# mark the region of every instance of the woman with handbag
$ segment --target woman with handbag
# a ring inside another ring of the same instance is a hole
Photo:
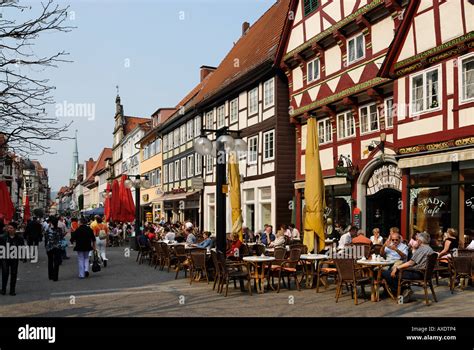
[[[74,251],[76,251],[78,256],[79,278],[82,279],[89,276],[89,255],[90,251],[94,251],[96,248],[96,239],[94,234],[91,228],[87,225],[87,221],[84,217],[80,221],[80,226],[72,233],[70,241],[71,243],[75,243]]]
[[[107,263],[108,259],[106,257],[106,249],[108,241],[108,235],[109,231],[106,223],[103,223],[101,217],[96,217],[97,225],[94,226],[93,230],[96,237],[96,246],[99,251],[101,259],[102,259],[104,266],[105,267],[107,267]]]
[[[63,237],[63,233],[62,229],[58,225],[58,218],[54,217],[50,217],[49,222],[49,226],[45,234],[45,246],[48,258],[48,271],[49,279],[54,281],[58,281],[59,267],[61,263],[62,259],[61,260],[62,252],[61,241]]]

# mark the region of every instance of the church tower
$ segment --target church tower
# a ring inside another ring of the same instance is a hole
[[[79,163],[78,144],[77,137],[77,130],[75,130],[74,146],[73,155],[72,167],[70,177],[70,187],[77,179]]]

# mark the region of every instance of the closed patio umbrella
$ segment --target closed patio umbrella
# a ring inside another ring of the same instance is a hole
[[[0,214],[2,214],[6,223],[10,222],[13,218],[15,210],[6,184],[4,181],[0,181]]]
[[[120,189],[119,184],[117,180],[114,180],[112,186],[112,195],[110,203],[110,219],[114,221],[123,221],[119,219],[120,214]]]
[[[125,186],[125,182],[127,179],[127,175],[122,175],[120,185],[120,213],[121,221],[128,222],[132,222],[135,218],[135,207],[130,189]]]
[[[317,124],[315,118],[309,118],[307,129],[307,143],[305,161],[306,170],[305,181],[305,203],[306,211],[304,223],[304,243],[308,248],[308,253],[314,249],[316,253],[325,248],[324,220],[325,196],[324,185],[321,167],[319,151]],[[315,240],[317,240],[317,247],[315,247]]]
[[[105,221],[108,222],[111,218],[111,187],[110,183],[107,183],[106,192],[106,196],[104,206],[104,211]]]
[[[30,204],[29,197],[27,194],[24,206],[24,221],[26,224],[31,217]]]
[[[243,222],[241,206],[240,174],[239,169],[239,164],[238,160],[236,156],[236,151],[230,153],[229,158],[229,162],[228,175],[230,187],[230,199],[232,211],[232,233],[238,233],[241,241],[243,241],[242,226]]]

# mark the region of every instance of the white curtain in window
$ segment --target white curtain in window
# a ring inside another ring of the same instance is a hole
[[[463,68],[463,99],[467,99],[474,98],[474,57],[464,60],[462,70]]]
[[[423,111],[423,77],[424,76],[420,75],[415,77],[412,80],[412,106],[413,112]]]

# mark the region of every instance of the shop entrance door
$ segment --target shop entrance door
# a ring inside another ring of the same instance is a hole
[[[367,210],[366,217],[367,222],[366,229],[367,229],[366,236],[369,238],[372,234],[372,229],[376,227],[380,228],[381,234],[385,238],[388,236],[390,227],[396,227],[400,228],[401,218],[401,194],[399,191],[391,189],[384,189],[371,196],[366,196],[366,206]]]

